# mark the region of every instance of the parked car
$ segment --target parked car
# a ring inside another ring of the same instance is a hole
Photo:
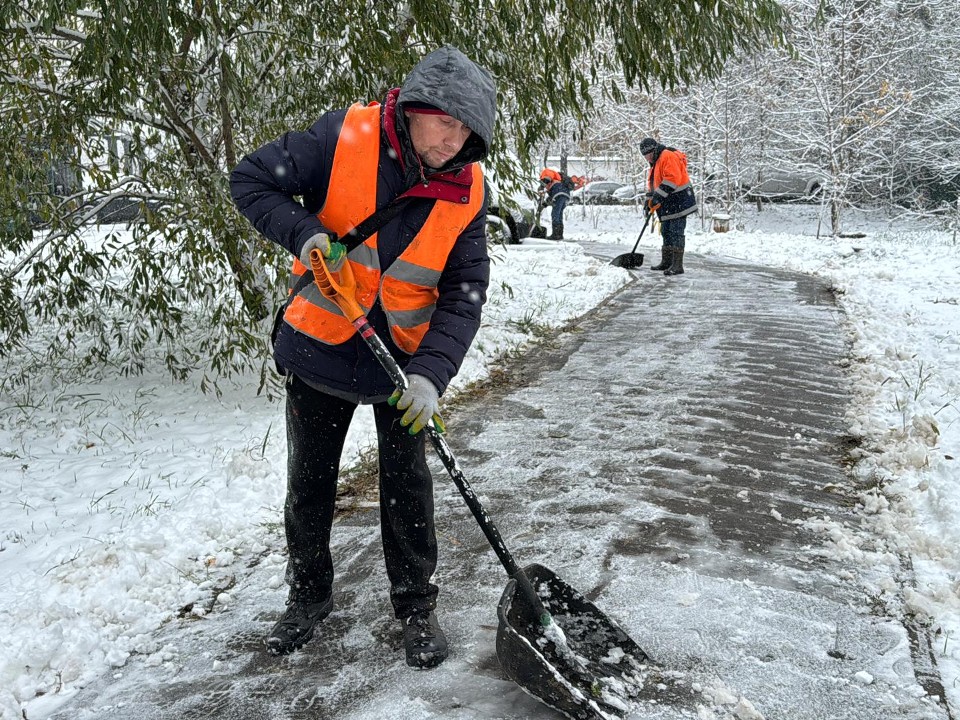
[[[763,180],[755,183],[744,183],[743,188],[748,199],[755,200],[809,200],[816,199],[822,191],[826,180],[822,174],[816,171],[807,171],[798,169],[788,170],[778,170],[763,172]]]
[[[536,204],[528,196],[518,193],[506,196],[502,191],[496,178],[491,173],[486,176],[488,192],[487,238],[489,243],[502,244],[520,244],[523,238],[530,236],[531,230],[535,224]]]
[[[714,171],[706,174],[701,183],[694,179],[694,189],[699,199],[710,202],[732,201],[742,197],[746,192],[747,186],[739,176],[723,171]]]
[[[161,208],[160,203],[153,200],[142,201],[138,199],[124,196],[115,198],[102,207],[96,215],[96,221],[100,223],[130,223],[144,220],[145,209],[156,212]]]
[[[644,183],[632,183],[624,186],[612,192],[612,196],[617,203],[621,204],[630,205],[642,203],[646,194],[646,188]]]
[[[613,198],[612,193],[625,185],[623,183],[612,181],[592,181],[580,188],[572,191],[570,202],[573,204],[616,204],[617,200]]]

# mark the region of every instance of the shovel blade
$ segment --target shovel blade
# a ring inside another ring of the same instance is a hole
[[[641,267],[645,256],[641,253],[632,252],[628,253],[622,254],[614,258],[611,262],[612,265],[628,269]]]
[[[645,652],[612,620],[549,569],[539,564],[532,564],[523,569],[563,636],[556,642],[556,629],[544,629],[536,612],[518,589],[515,580],[509,580],[498,606],[497,656],[506,675],[532,696],[574,720],[615,720],[624,716],[629,708],[629,701],[642,690],[644,670],[650,661]]]

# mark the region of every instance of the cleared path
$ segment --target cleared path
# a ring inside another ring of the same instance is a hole
[[[949,718],[935,696],[940,684],[924,633],[890,616],[864,589],[863,569],[850,565],[820,526],[854,521],[845,475],[843,333],[829,290],[805,276],[690,255],[687,275],[669,280],[642,267],[637,281],[569,331],[512,365],[509,377],[449,415],[450,441],[465,471],[519,560],[545,563],[617,619],[659,664],[633,718],[730,718],[879,720]],[[179,663],[148,669],[134,658],[120,674],[86,690],[58,718],[156,718],[404,718],[554,718],[558,716],[502,678],[494,651],[496,605],[506,577],[439,463],[435,468],[441,552],[439,612],[454,649],[450,660],[432,672],[413,672],[403,664],[398,626],[389,613],[375,508],[344,517],[334,528],[338,576],[335,612],[306,650],[279,661],[260,652],[259,638],[277,618],[284,588],[269,588],[278,568],[253,565],[232,591],[234,603],[203,621],[172,623],[160,639],[177,647]],[[591,251],[611,257],[624,249],[591,246]]]

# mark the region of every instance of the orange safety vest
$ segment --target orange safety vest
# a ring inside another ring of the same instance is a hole
[[[679,151],[664,149],[655,165],[650,171],[649,190],[656,190],[663,182],[674,192],[687,188],[690,184],[690,179],[687,169],[687,159],[685,154]]]
[[[368,313],[378,298],[385,313],[394,343],[407,354],[414,353],[425,335],[439,295],[437,285],[449,255],[459,236],[476,216],[483,204],[483,176],[478,164],[472,163],[473,185],[469,200],[462,204],[438,199],[421,229],[407,247],[384,273],[380,269],[376,232],[346,256],[357,282],[356,301]],[[380,157],[380,103],[363,106],[358,103],[348,109],[335,150],[326,200],[318,217],[325,227],[342,237],[376,211],[377,180]],[[342,344],[357,331],[335,304],[325,298],[314,283],[310,283],[290,302],[283,320],[299,331],[325,344]],[[290,292],[307,268],[295,257],[289,286]]]

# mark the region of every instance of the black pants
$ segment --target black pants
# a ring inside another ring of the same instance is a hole
[[[287,383],[286,419],[288,448],[288,483],[285,507],[285,525],[289,556],[287,574],[291,600],[322,601],[331,596],[334,572],[329,545],[334,514],[339,464],[349,424],[357,405],[316,390],[294,376]],[[380,503],[381,534],[387,572],[391,585],[390,594],[396,617],[403,618],[417,611],[435,609],[438,589],[430,580],[436,568],[437,560],[432,479],[425,458],[425,432],[412,436],[400,424],[401,413],[385,403],[373,404],[379,451]]]
[[[688,217],[685,216],[681,217],[662,221],[661,226],[661,233],[663,245],[678,249],[684,249],[685,245],[685,228]]]

